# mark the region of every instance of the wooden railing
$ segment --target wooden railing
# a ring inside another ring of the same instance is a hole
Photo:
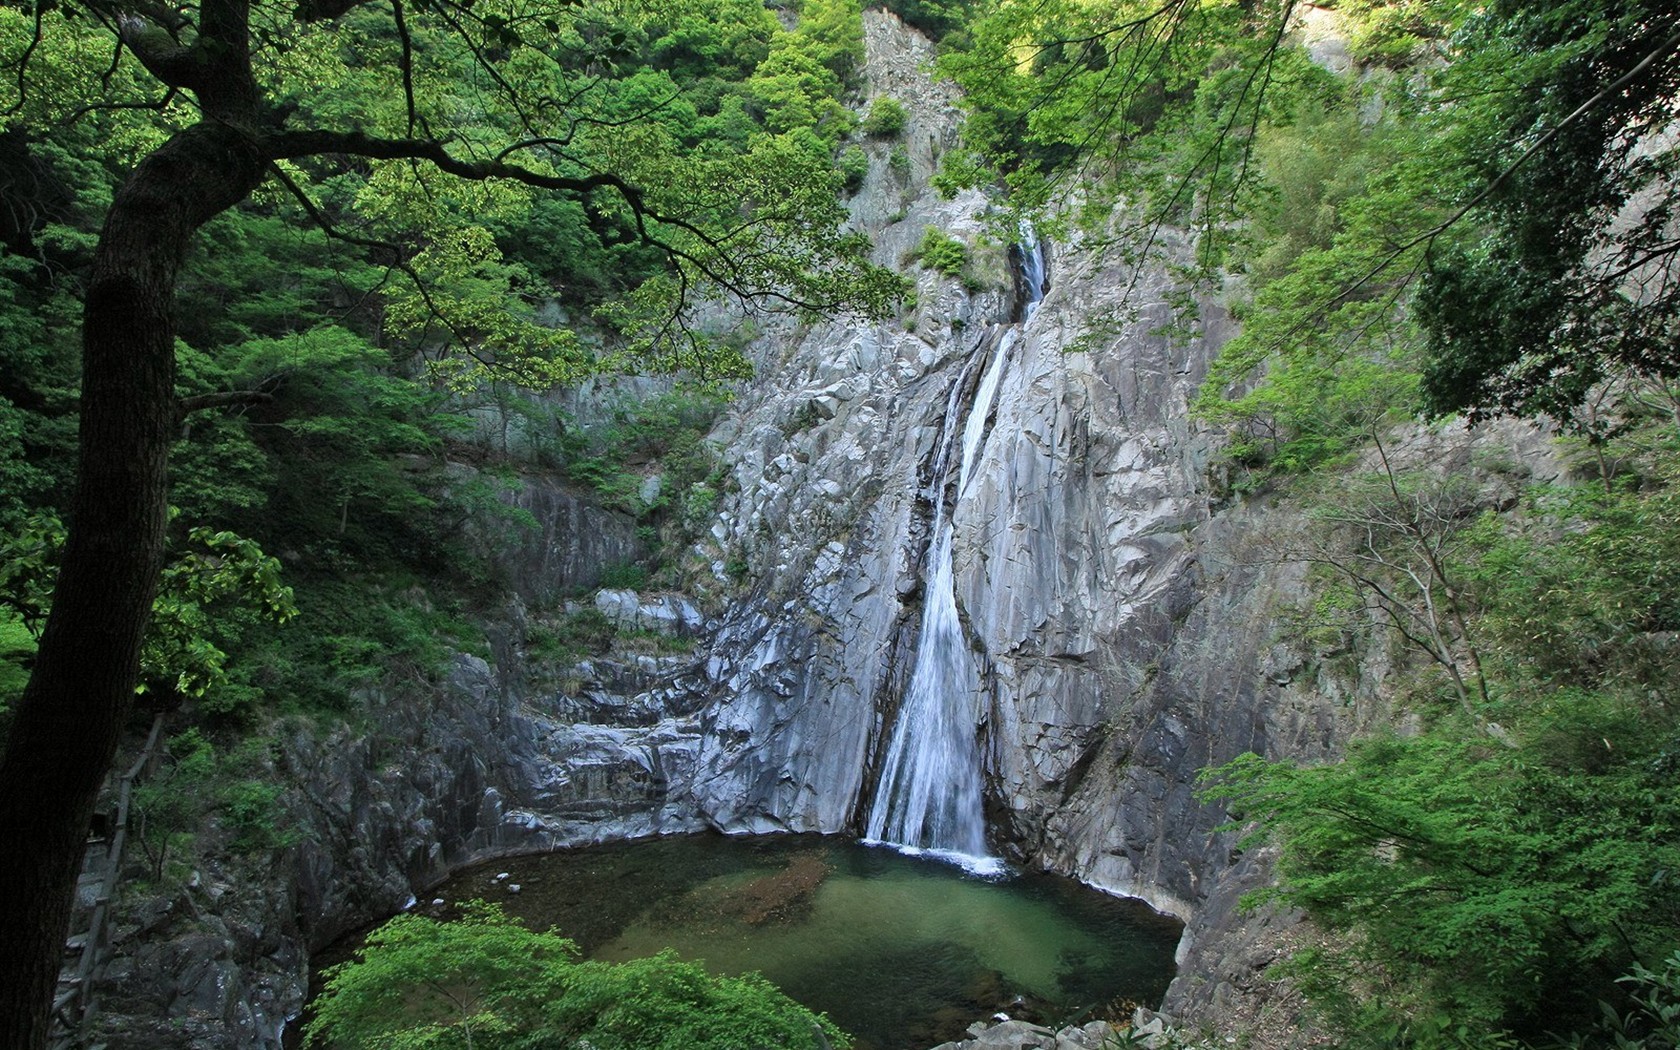
[[[148,736],[138,757],[117,782],[115,811],[96,814],[77,890],[77,915],[88,888],[93,892],[92,906],[85,929],[73,933],[66,942],[66,955],[76,955],[73,971],[67,963],[61,974],[52,1009],[52,1035],[48,1044],[55,1050],[72,1050],[82,1045],[82,1032],[97,1006],[92,992],[96,976],[110,960],[110,906],[122,869],[128,834],[128,821],[134,787],[137,781],[154,770],[160,757],[164,714],[160,712],[154,719]]]

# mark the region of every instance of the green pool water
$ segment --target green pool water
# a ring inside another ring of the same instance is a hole
[[[982,881],[945,864],[835,838],[794,836],[740,839],[705,834],[506,859],[464,870],[433,894],[446,904],[421,903],[421,910],[447,913],[462,901],[481,897],[538,926],[555,926],[595,958],[618,960],[646,956],[668,947],[723,974],[758,970],[796,999],[827,1014],[854,1035],[859,1050],[914,1050],[959,1037],[970,1023],[998,1012],[1053,1025],[1128,1012],[1132,1003],[1155,1005],[1171,978],[1180,925],[1135,901],[1110,897],[1063,878],[1037,874]]]

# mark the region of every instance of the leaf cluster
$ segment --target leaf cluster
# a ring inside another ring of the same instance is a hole
[[[576,946],[552,931],[538,933],[525,929],[493,905],[472,901],[458,920],[443,923],[420,915],[401,915],[372,933],[354,961],[330,969],[305,1035],[311,1044],[351,1048],[476,1047],[485,1050],[591,1046],[607,1050],[725,1050],[738,1047],[846,1047],[849,1041],[832,1023],[793,1002],[758,975],[718,977],[667,952],[653,958],[615,964],[579,961]]]
[[[961,274],[969,259],[967,246],[960,240],[945,233],[936,226],[929,225],[924,228],[924,234],[914,253],[914,258],[926,268],[948,276],[957,276]]]
[[[195,839],[210,822],[224,830],[228,849],[240,854],[268,854],[296,843],[297,831],[286,826],[282,791],[278,785],[251,776],[267,766],[263,741],[257,738],[222,752],[199,728],[190,728],[168,739],[161,767],[141,780],[134,789],[132,826],[135,838],[148,860],[151,880],[159,882],[186,859]]]

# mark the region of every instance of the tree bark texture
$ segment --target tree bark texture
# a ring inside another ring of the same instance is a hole
[[[265,160],[251,134],[213,119],[182,130],[142,162],[117,192],[101,235],[85,303],[78,484],[53,604],[0,768],[0,989],[0,1048],[42,1050],[48,1040],[49,1014],[90,819],[132,705],[140,648],[161,568],[167,509],[166,458],[176,430],[173,296],[176,280],[191,237],[209,218],[243,200],[262,180]]]

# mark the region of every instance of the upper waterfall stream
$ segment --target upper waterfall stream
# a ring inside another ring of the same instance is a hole
[[[927,562],[924,605],[914,669],[885,757],[866,827],[866,840],[947,859],[977,874],[1001,874],[1003,863],[987,851],[977,705],[983,671],[975,665],[957,606],[953,563],[954,511],[966,493],[1006,363],[1020,332],[1020,324],[1011,324],[981,340],[950,390],[928,497],[935,509]],[[1024,230],[1020,270],[1024,295],[1021,325],[1031,318],[1043,296],[1045,267],[1041,245]],[[973,371],[989,346],[993,354],[965,415],[961,413],[961,400]],[[944,497],[953,453],[960,447],[955,493],[949,504]]]

